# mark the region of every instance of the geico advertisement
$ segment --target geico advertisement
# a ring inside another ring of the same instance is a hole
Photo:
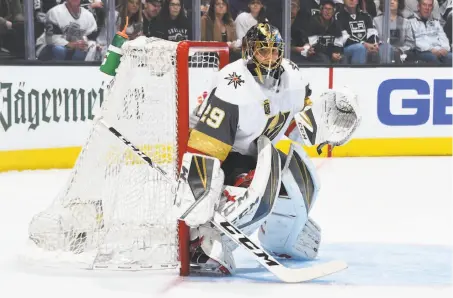
[[[452,136],[452,114],[453,110],[452,103],[452,84],[451,69],[447,68],[392,68],[370,69],[355,68],[357,69],[334,69],[333,87],[348,86],[355,91],[358,95],[362,113],[362,123],[355,136],[357,138],[388,137],[447,137]]]

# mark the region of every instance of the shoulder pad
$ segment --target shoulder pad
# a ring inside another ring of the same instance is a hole
[[[216,78],[213,87],[216,88],[216,96],[222,100],[237,105],[242,105],[250,103],[253,100],[263,100],[265,99],[259,98],[262,93],[257,83],[246,66],[244,60],[240,59],[229,64],[222,69],[221,69]]]
[[[306,84],[304,84],[303,79],[302,72],[301,72],[299,67],[293,62],[287,59],[283,59],[282,63],[282,67],[283,67],[285,71],[282,75],[282,79],[284,80],[284,85],[288,88],[296,90],[297,89],[304,89]]]
[[[291,72],[291,70],[298,71],[299,71],[299,68],[297,64],[292,61],[288,59],[284,58],[283,60],[282,58],[282,62],[281,64],[285,70]]]
[[[298,65],[292,61],[285,58],[283,58],[282,62],[282,66],[285,71],[292,75],[300,75],[299,71],[300,69]]]

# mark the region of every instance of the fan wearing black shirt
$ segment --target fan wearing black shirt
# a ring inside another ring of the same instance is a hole
[[[153,25],[153,28],[151,28],[150,36],[152,36],[171,41],[176,41],[191,40],[191,25],[188,19],[185,14],[183,3],[179,0],[168,0],[170,1],[165,1],[163,5],[159,15]]]
[[[344,10],[339,11],[336,15],[337,20],[342,29],[344,49],[344,63],[359,64],[366,64],[368,55],[373,60],[378,60],[379,44],[379,40],[377,30],[374,28],[371,16],[369,14],[362,11],[357,7],[358,0],[344,0]]]
[[[151,35],[152,28],[161,10],[162,4],[162,0],[146,0],[145,5],[144,3],[143,18],[143,34],[148,37],[152,36]]]
[[[310,48],[307,53],[312,54],[308,56],[308,60],[311,61],[325,63],[338,62],[342,59],[343,46],[341,29],[338,25],[334,17],[335,8],[335,4],[333,0],[322,0],[321,3],[319,12],[315,12],[309,19],[307,29],[308,40]]]

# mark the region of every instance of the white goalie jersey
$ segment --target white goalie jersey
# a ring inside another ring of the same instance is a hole
[[[310,100],[311,91],[309,83],[303,76],[303,72],[292,62],[286,59],[281,62],[282,72],[280,79],[275,87],[267,88],[257,82],[250,72],[245,61],[241,59],[230,64],[221,70],[213,82],[213,88],[208,98],[199,106],[191,117],[191,133],[188,145],[190,151],[215,157],[224,162],[230,151],[253,156],[257,154],[256,140],[262,135],[268,137],[274,145],[284,137],[285,133],[291,139],[307,145],[328,144],[335,146],[341,145],[348,141],[360,122],[358,111],[357,98],[347,87],[339,90],[327,90],[318,98]]]
[[[213,88],[209,96],[197,110],[191,120],[192,128],[188,146],[192,151],[215,157],[223,162],[231,150],[244,155],[257,155],[256,141],[261,135],[265,135],[275,144],[281,139],[288,128],[295,114],[302,110],[311,91],[308,84],[295,64],[288,60],[284,59],[281,66],[283,71],[281,77],[276,86],[269,89],[257,83],[247,67],[245,60],[241,59],[230,64],[221,70],[213,82]]]

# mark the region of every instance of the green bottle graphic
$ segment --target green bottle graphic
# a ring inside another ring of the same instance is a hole
[[[122,55],[122,51],[121,46],[128,40],[128,36],[126,33],[126,29],[128,25],[128,19],[126,16],[126,21],[125,26],[122,32],[118,31],[114,37],[111,44],[109,46],[106,54],[104,58],[103,62],[100,67],[100,70],[108,75],[112,76],[116,76],[116,70],[119,66]]]

